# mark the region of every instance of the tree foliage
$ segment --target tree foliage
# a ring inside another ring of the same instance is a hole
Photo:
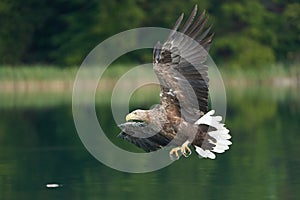
[[[212,48],[212,56],[218,64],[237,65],[241,67],[249,67],[260,66],[274,62],[299,61],[300,53],[299,47],[300,39],[300,4],[295,0],[284,1],[280,0],[254,0],[250,1],[244,0],[237,0],[219,1],[215,0],[205,1],[190,0],[186,1],[165,1],[127,0],[123,1],[115,0],[108,1],[94,0],[74,0],[70,1],[62,0],[1,0],[0,5],[0,64],[27,64],[42,63],[62,65],[79,65],[90,50],[102,41],[118,32],[133,28],[145,26],[153,26],[171,28],[181,12],[189,13],[194,4],[198,3],[200,8],[207,10],[216,33],[214,44]]]

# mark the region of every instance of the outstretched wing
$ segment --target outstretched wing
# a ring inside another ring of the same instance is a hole
[[[127,122],[118,126],[122,129],[122,131],[118,136],[128,141],[129,142],[134,144],[140,148],[144,149],[146,152],[155,151],[167,145],[173,139],[174,135],[171,134],[173,133],[166,133],[163,129],[158,132],[158,131],[149,126],[142,122]]]
[[[208,112],[208,67],[204,64],[207,58],[212,39],[214,34],[210,33],[211,27],[205,28],[208,20],[204,10],[196,19],[197,11],[197,5],[196,5],[187,20],[177,32],[178,29],[183,19],[183,14],[180,16],[165,43],[162,45],[158,42],[154,49],[153,56],[154,70],[159,80],[161,87],[161,104],[177,108],[177,112],[187,121],[193,123],[204,113]]]

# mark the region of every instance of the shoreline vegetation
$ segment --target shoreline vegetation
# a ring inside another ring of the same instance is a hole
[[[10,67],[0,67],[0,97],[1,101],[0,108],[13,108],[20,107],[24,108],[31,107],[41,107],[62,104],[69,105],[72,99],[73,84],[79,67],[59,68],[52,66],[36,66]],[[233,95],[241,95],[245,93],[259,93],[261,98],[280,99],[289,97],[299,99],[300,77],[300,64],[287,67],[281,65],[275,65],[253,70],[244,70],[237,68],[230,68],[224,67],[219,69],[229,98]],[[99,83],[95,96],[96,104],[110,103],[112,93],[115,88],[117,82],[125,73],[137,65],[133,64],[124,66],[114,66],[110,67],[103,73],[103,77]],[[140,104],[145,107],[144,102],[159,102],[159,86],[149,85],[135,90],[130,98],[130,102],[134,105]],[[134,75],[134,77],[130,77],[130,81],[126,81],[119,85],[127,95],[129,88],[134,88],[141,83],[147,82],[149,76],[155,77],[153,70],[149,69],[146,73]],[[85,97],[84,92],[93,88],[95,83],[89,77],[95,77],[95,71],[91,70],[85,74],[82,90],[83,89],[82,101],[85,102]],[[94,68],[96,71],[100,68]],[[116,103],[122,104],[122,101]]]
[[[24,92],[22,93],[30,92],[47,91],[52,92],[72,92],[73,86],[75,80],[78,67],[60,68],[52,66],[30,66],[14,67],[4,66],[0,68],[0,93],[15,92]],[[256,86],[279,87],[300,87],[300,64],[297,64],[286,66],[279,64],[278,64],[265,67],[243,70],[239,68],[234,68],[220,67],[219,69],[225,85],[227,87],[247,87]],[[118,65],[109,67],[104,73],[98,86],[98,90],[112,90],[117,80],[130,69],[137,65],[133,64],[124,66]],[[93,70],[97,70],[100,68],[95,68],[86,73],[86,79],[84,79],[85,86],[84,89],[88,89],[90,85],[94,83],[91,79],[95,73]],[[136,80],[145,80],[144,75],[137,75]]]

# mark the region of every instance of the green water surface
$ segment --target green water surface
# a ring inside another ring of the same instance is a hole
[[[299,88],[274,88],[249,87],[240,89],[233,88],[227,89],[227,98],[228,102],[226,124],[231,131],[233,146],[222,155],[218,155],[216,160],[200,159],[194,154],[188,158],[182,158],[169,166],[158,171],[142,174],[132,174],[117,171],[106,166],[98,161],[87,151],[77,135],[73,120],[70,94],[36,94],[31,97],[14,94],[1,94],[2,103],[0,109],[0,199],[50,199],[140,199],[225,199],[236,200],[247,199],[251,200],[270,199],[296,199],[300,197],[300,99]],[[110,109],[110,103],[99,101],[96,106],[100,122],[108,136],[116,145],[138,151],[135,147],[116,137],[120,131],[114,121]],[[150,105],[156,102],[144,101],[137,102],[136,107]],[[46,188],[48,183],[59,184],[54,188]]]

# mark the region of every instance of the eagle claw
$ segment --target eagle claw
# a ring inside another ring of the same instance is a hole
[[[180,149],[181,149],[181,152],[183,156],[188,157],[190,156],[192,152],[190,148],[188,146],[189,142],[188,144],[188,141],[186,142],[182,145]]]
[[[179,153],[177,152],[181,150],[181,147],[175,147],[174,149],[173,147],[169,153],[171,160],[178,160],[180,157]],[[175,155],[175,157],[172,156]]]
[[[182,155],[186,157],[189,157],[191,154],[192,153],[190,149],[187,145],[185,147],[184,144],[181,148]]]
[[[184,157],[188,157],[190,156],[192,152],[190,148],[189,149],[188,144],[190,143],[186,142],[180,147],[176,147],[172,149],[171,150],[169,154],[172,160],[173,160],[174,157],[173,156],[175,153],[175,158],[177,161],[180,157],[179,152],[178,154],[179,150]]]

